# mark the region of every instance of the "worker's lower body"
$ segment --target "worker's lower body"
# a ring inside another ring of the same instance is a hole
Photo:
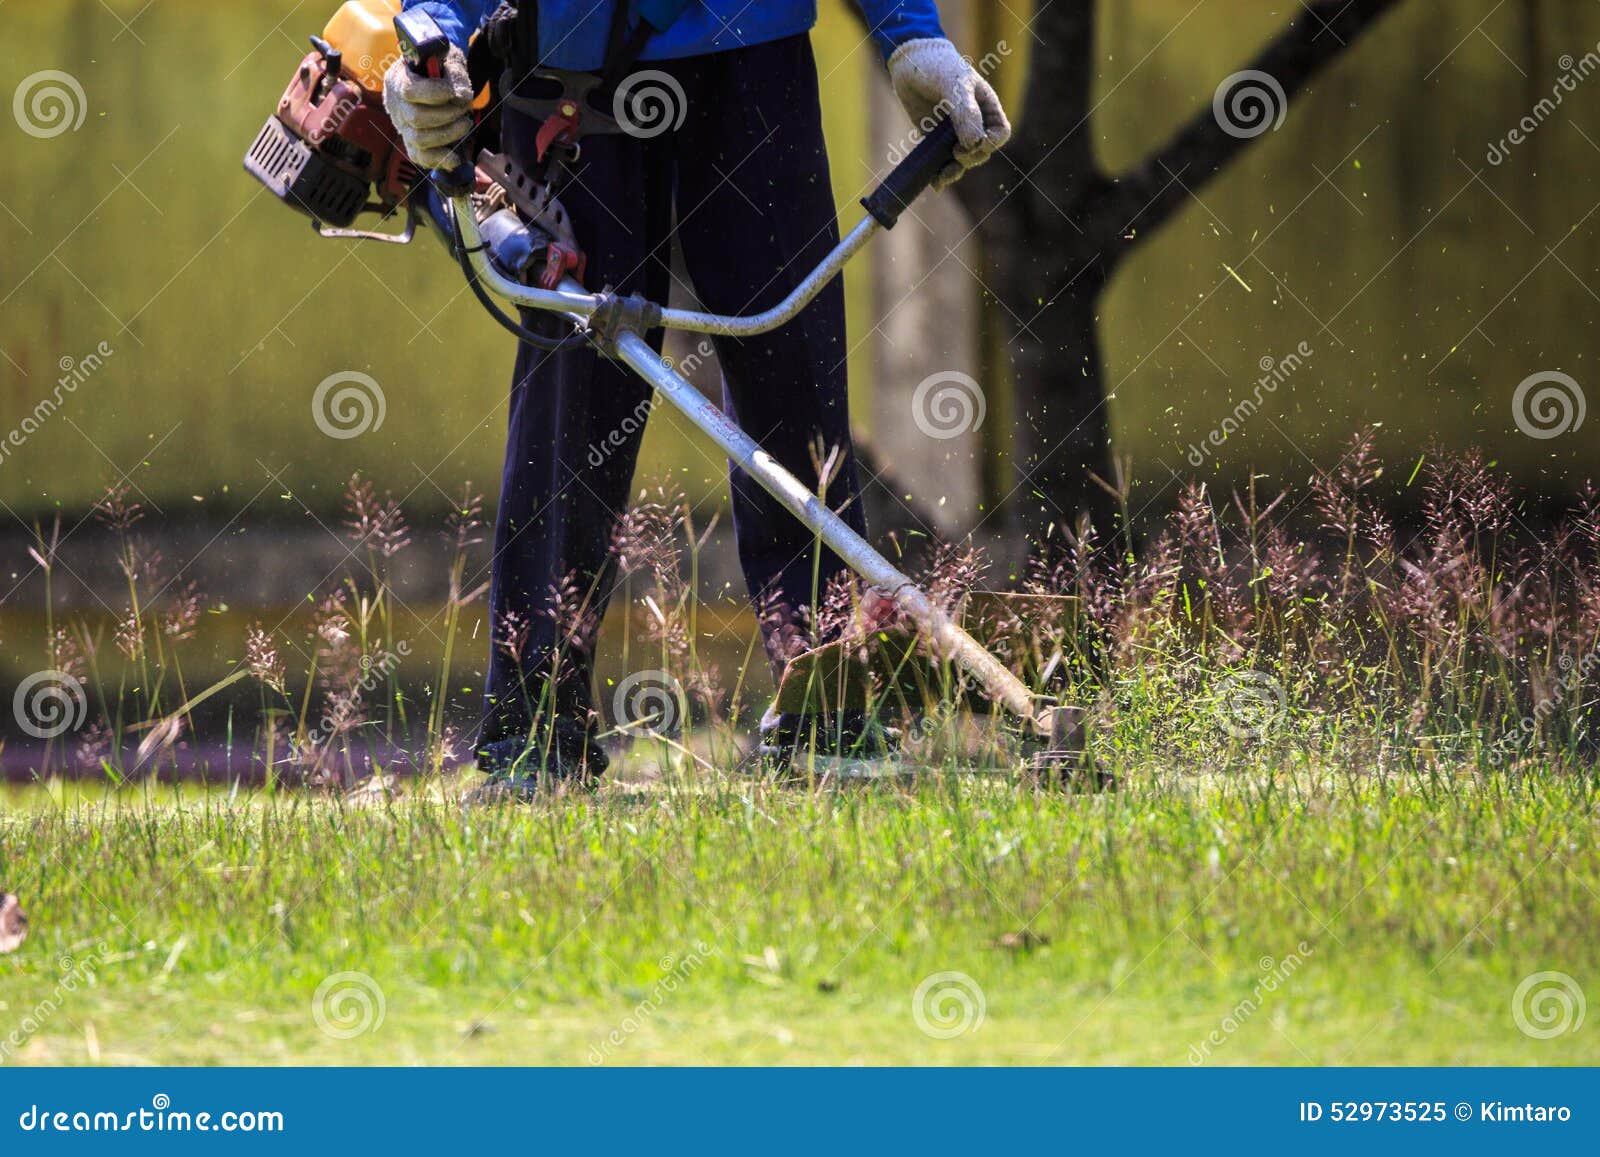
[[[627,135],[590,135],[563,199],[588,260],[586,283],[666,301],[674,235],[702,307],[726,315],[763,310],[780,302],[837,243],[838,233],[810,42],[799,37],[703,57],[654,64],[682,87],[686,114],[679,128],[648,139]],[[628,502],[651,391],[636,375],[585,347],[548,355],[524,344],[518,356],[511,398],[508,446],[495,532],[490,604],[494,624],[479,764],[494,773],[592,777],[605,770],[591,690],[595,637],[616,577],[611,536]],[[800,480],[816,484],[813,444],[844,451],[826,498],[859,531],[863,518],[848,421],[844,298],[837,280],[790,324],[760,338],[715,340],[727,412]],[[732,514],[740,561],[775,666],[805,642],[818,598],[845,565],[799,523],[749,477],[731,472]],[[537,123],[510,112],[504,132],[506,150],[520,164],[531,165]],[[767,721],[772,742],[822,730],[792,719]]]

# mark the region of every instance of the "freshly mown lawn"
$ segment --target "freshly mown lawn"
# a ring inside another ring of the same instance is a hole
[[[463,813],[451,781],[369,809],[295,792],[253,796],[145,786],[114,793],[45,786],[0,797],[0,888],[19,894],[33,926],[25,945],[0,961],[0,1063],[555,1063],[1303,1064],[1600,1062],[1600,1027],[1580,1020],[1584,989],[1600,994],[1600,869],[1592,779],[1544,774],[1505,781],[1298,773],[1273,776],[1135,775],[1113,796],[1056,796],[974,778],[814,792],[729,781],[607,789],[598,797],[521,810]]]

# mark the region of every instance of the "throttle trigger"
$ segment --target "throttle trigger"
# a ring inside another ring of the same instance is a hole
[[[575,101],[564,98],[558,105],[558,110],[543,122],[536,139],[537,159],[542,162],[550,148],[555,144],[574,145],[579,139],[583,108]]]

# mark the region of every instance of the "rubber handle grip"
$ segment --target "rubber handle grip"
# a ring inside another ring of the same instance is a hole
[[[401,12],[395,17],[393,23],[402,57],[415,74],[437,78],[443,75],[443,62],[449,51],[450,42],[432,15],[425,10],[414,9]]]
[[[876,190],[861,202],[867,210],[885,229],[893,229],[900,216],[954,162],[958,141],[954,124],[947,117],[920,141],[900,165],[896,167]]]

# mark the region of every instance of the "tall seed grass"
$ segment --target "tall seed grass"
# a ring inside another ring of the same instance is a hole
[[[1022,610],[983,622],[985,641],[1043,693],[1093,708],[1096,758],[1110,771],[1240,769],[1288,762],[1512,775],[1532,759],[1563,768],[1592,767],[1600,660],[1600,493],[1590,486],[1556,523],[1532,525],[1506,480],[1477,454],[1430,455],[1403,484],[1421,491],[1421,525],[1399,531],[1384,510],[1392,483],[1367,431],[1356,436],[1338,465],[1303,489],[1269,494],[1257,484],[1225,497],[1192,483],[1158,525],[1105,532],[1084,522],[1058,535],[1021,573]],[[441,659],[423,703],[410,701],[398,673],[403,655],[391,569],[413,540],[401,506],[357,477],[346,487],[344,527],[360,565],[316,591],[309,631],[251,626],[231,674],[204,689],[187,686],[182,653],[208,603],[203,592],[174,583],[142,534],[144,514],[123,488],[108,492],[95,511],[116,538],[125,594],[110,635],[83,617],[58,622],[51,596],[60,532],[39,530],[30,554],[44,576],[48,666],[92,688],[93,720],[74,737],[46,746],[41,773],[97,769],[115,784],[175,767],[172,751],[194,733],[193,708],[248,677],[258,689],[253,705],[231,714],[226,744],[239,746],[268,783],[349,788],[362,769],[438,776],[468,759],[476,719],[446,709],[464,612],[486,594],[468,575],[468,552],[482,540],[482,500],[465,487],[443,533],[451,548]],[[648,487],[612,530],[613,576],[626,667],[659,672],[671,685],[666,715],[599,719],[595,730],[611,745],[645,744],[661,773],[719,773],[738,763],[766,688],[761,659],[781,661],[822,641],[843,640],[864,660],[888,638],[883,609],[852,583],[834,582],[806,608],[766,608],[768,654],[750,648],[734,672],[723,673],[701,650],[699,561],[716,523],[700,527],[681,492]],[[554,654],[525,655],[529,619],[507,614],[477,646],[495,646],[530,673],[522,690],[538,713],[554,711],[560,680],[586,677],[600,627],[596,585],[566,579],[528,612],[557,622]],[[957,706],[960,681],[948,670],[916,700],[879,677],[867,701],[923,764],[1017,761],[1002,729],[977,727]],[[990,576],[984,552],[967,543],[927,550],[919,577],[956,614]],[[607,688],[593,688],[599,714],[614,712]]]

